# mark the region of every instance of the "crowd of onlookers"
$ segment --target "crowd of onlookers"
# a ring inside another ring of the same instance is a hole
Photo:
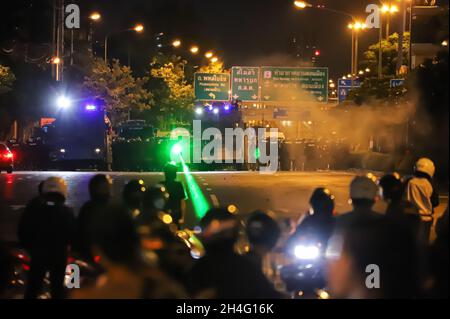
[[[436,221],[435,209],[439,203],[436,188],[433,184],[434,164],[428,159],[420,159],[416,164],[413,176],[401,179],[397,174],[388,174],[379,179],[372,175],[356,176],[349,187],[352,212],[336,215],[333,194],[326,188],[317,188],[310,197],[310,211],[297,223],[281,221],[270,213],[258,211],[242,218],[234,206],[210,209],[194,230],[183,229],[185,192],[181,183],[177,181],[177,167],[169,164],[165,170],[166,180],[157,185],[147,187],[143,180],[132,180],[124,188],[120,202],[112,196],[112,179],[100,174],[93,177],[89,184],[90,200],[83,205],[76,218],[72,209],[66,205],[67,185],[63,179],[54,177],[40,183],[38,195],[28,203],[17,228],[20,245],[30,257],[24,293],[24,298],[39,298],[47,288],[52,298],[288,298],[294,296],[281,281],[279,272],[283,265],[292,261],[292,247],[302,240],[319,243],[324,260],[325,289],[332,298],[423,298],[448,297],[448,210]],[[65,285],[67,260],[82,260],[80,289],[67,289]],[[7,296],[11,270],[9,252],[2,248],[0,255],[0,296]],[[387,212],[377,212],[372,209],[377,200],[384,200],[387,204]],[[430,231],[435,224],[436,238],[430,242]],[[379,269],[378,278],[371,270],[374,265]]]

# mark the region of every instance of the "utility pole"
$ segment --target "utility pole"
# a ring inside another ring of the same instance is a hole
[[[64,6],[64,0],[54,0],[53,3],[53,57],[59,58],[59,62],[54,64],[54,69],[52,70],[52,74],[57,82],[61,82],[63,79],[64,57],[64,33],[65,29],[64,24],[65,15]]]
[[[379,46],[378,65],[378,79],[381,80],[382,78],[382,57],[383,59],[382,52],[382,46],[383,34],[383,30],[382,26],[383,26],[381,19],[381,15],[380,17],[379,36]],[[388,39],[388,35],[386,38],[386,42]]]
[[[404,35],[406,28],[406,19],[407,13],[406,4],[406,0],[402,0],[401,2],[402,22],[402,28],[399,35],[398,42],[398,53],[396,69],[397,70],[397,74],[400,73],[401,68],[403,64],[403,49]]]

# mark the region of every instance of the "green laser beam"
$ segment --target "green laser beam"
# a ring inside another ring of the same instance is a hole
[[[198,220],[202,219],[210,208],[210,204],[206,199],[195,179],[191,173],[182,156],[180,154],[180,159],[185,175],[189,196],[193,205],[196,217],[198,218]]]

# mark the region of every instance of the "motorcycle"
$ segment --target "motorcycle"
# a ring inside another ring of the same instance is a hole
[[[9,276],[10,279],[8,289],[7,287],[8,295],[12,298],[22,298],[25,292],[26,285],[30,268],[30,258],[26,251],[16,247],[11,247],[9,254],[11,259],[11,272]],[[99,257],[94,257],[94,261],[91,263],[87,262],[72,255],[70,255],[67,260],[67,265],[76,265],[80,270],[80,280],[83,286],[94,282],[101,273],[101,270],[99,264]],[[37,298],[42,299],[51,299],[50,288],[51,284],[50,283],[49,275],[48,272],[44,278],[41,295]],[[71,275],[70,269],[66,267],[65,282],[66,287]]]
[[[281,279],[285,283],[286,289],[291,295],[292,298],[321,299],[328,299],[329,295],[325,289],[326,285],[325,275],[324,271],[325,267],[325,245],[319,240],[312,238],[302,237],[289,244],[286,253],[289,261],[286,265],[281,267],[280,271]]]

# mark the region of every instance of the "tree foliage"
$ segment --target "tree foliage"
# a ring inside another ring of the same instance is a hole
[[[131,111],[140,111],[150,109],[154,104],[153,95],[145,89],[145,78],[134,78],[132,71],[129,67],[121,65],[118,60],[113,60],[112,65],[108,65],[101,58],[94,58],[93,64],[90,74],[86,77],[83,85],[85,90],[92,96],[103,99],[105,102],[107,111],[111,118],[114,126],[127,118],[125,114]]]
[[[194,90],[193,85],[188,82],[185,75],[188,62],[177,56],[167,56],[160,54],[153,58],[150,67],[150,77],[149,81],[151,89],[155,96],[156,104],[160,114],[164,114],[166,119],[170,118],[182,121],[185,120],[188,114],[192,113],[194,101]]]
[[[11,90],[12,85],[15,80],[15,75],[11,72],[10,68],[2,65],[0,65],[0,94],[4,93]]]
[[[223,62],[219,61],[217,62],[211,62],[207,65],[200,67],[198,72],[203,73],[226,73],[226,69],[225,71]]]
[[[381,41],[382,59],[382,71],[384,76],[392,76],[396,74],[396,67],[398,56],[398,45],[399,35],[395,33],[390,35],[388,39],[384,39]],[[372,72],[376,74],[378,67],[378,62],[380,46],[379,41],[369,46],[368,50],[364,52],[364,59],[361,63],[361,68],[369,68]],[[409,32],[405,32],[403,43],[403,64],[408,64],[409,56]]]

